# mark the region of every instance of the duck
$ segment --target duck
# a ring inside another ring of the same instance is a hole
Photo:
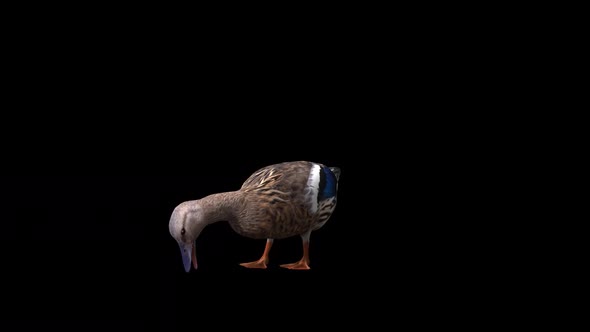
[[[205,227],[210,224],[222,221],[228,222],[232,230],[244,237],[255,239],[266,240],[265,248],[261,257],[257,260],[239,264],[243,267],[253,269],[266,269],[269,263],[269,253],[275,240],[283,239],[294,236],[301,236],[303,251],[302,258],[297,262],[279,265],[280,267],[293,270],[310,270],[310,261],[309,246],[311,233],[323,227],[335,211],[337,200],[338,187],[341,171],[340,167],[328,166],[321,163],[309,161],[289,161],[263,167],[251,174],[238,190],[211,194],[196,200],[185,201],[177,205],[172,212],[169,223],[169,232],[179,245],[185,271],[190,273],[191,263],[194,269],[198,269],[195,242]]]

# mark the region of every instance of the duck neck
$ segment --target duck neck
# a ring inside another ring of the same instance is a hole
[[[221,221],[226,221],[231,222],[235,220],[237,215],[238,201],[238,194],[237,190],[232,192],[228,192],[213,194],[205,197],[199,200],[199,204],[203,209],[204,215],[204,219],[208,225],[209,224]]]

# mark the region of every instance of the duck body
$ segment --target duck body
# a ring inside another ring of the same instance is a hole
[[[236,218],[230,221],[231,227],[239,234],[247,237],[259,239],[264,238],[281,239],[301,234],[321,228],[332,214],[336,206],[337,181],[339,174],[339,170],[315,163],[304,161],[283,163],[265,167],[252,174],[244,183],[238,193],[241,197],[240,209]]]
[[[238,191],[213,194],[199,200],[183,202],[175,208],[170,221],[170,233],[179,243],[187,272],[189,271],[191,260],[196,269],[196,256],[193,243],[205,226],[211,223],[223,220],[228,221],[232,229],[240,235],[255,239],[267,239],[265,251],[262,257],[258,261],[240,264],[249,268],[266,268],[269,252],[274,240],[298,235],[302,237],[304,253],[302,261],[281,266],[294,269],[309,269],[309,239],[311,232],[319,229],[328,221],[336,206],[340,169],[309,161],[294,161],[275,164],[261,168],[248,177]],[[189,246],[192,252],[192,257],[187,258]]]

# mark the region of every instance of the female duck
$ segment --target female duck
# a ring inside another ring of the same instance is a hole
[[[335,210],[340,168],[330,167],[317,163],[305,161],[294,161],[267,166],[252,174],[237,191],[214,194],[198,200],[183,202],[175,208],[170,219],[169,228],[171,234],[179,244],[185,270],[189,273],[191,262],[197,270],[197,262],[194,242],[204,228],[209,224],[220,221],[228,221],[234,231],[243,236],[258,239],[267,239],[265,250],[261,258],[257,261],[239,264],[248,268],[266,268],[269,260],[269,252],[274,240],[300,235],[303,241],[303,257],[297,262],[280,266],[290,269],[309,269],[309,241],[311,232],[321,228],[327,221]]]

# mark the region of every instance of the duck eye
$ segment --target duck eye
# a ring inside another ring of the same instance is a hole
[[[184,235],[186,232],[184,228],[182,228],[181,231],[181,235]]]

